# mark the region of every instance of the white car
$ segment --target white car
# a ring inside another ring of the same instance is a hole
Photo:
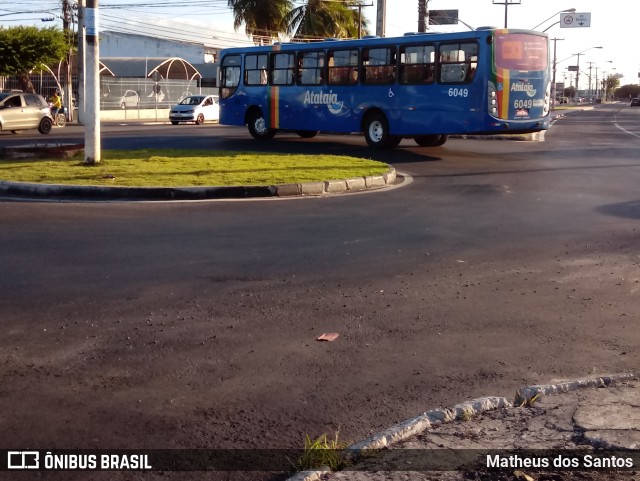
[[[207,121],[219,121],[219,104],[217,95],[193,95],[185,98],[178,104],[171,108],[169,118],[172,124],[175,125],[181,122],[195,122],[195,124],[200,125]]]

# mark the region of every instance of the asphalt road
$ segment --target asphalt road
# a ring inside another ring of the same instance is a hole
[[[398,189],[363,194],[289,200],[163,203],[112,203],[0,202],[0,448],[250,448],[301,447],[304,435],[340,432],[340,437],[351,442],[426,410],[485,395],[510,395],[517,386],[603,373],[634,372],[640,360],[640,298],[640,197],[640,110],[615,104],[575,113],[557,122],[540,143],[452,139],[441,148],[421,149],[406,140],[394,151],[372,152],[360,136],[321,136],[307,141],[285,134],[269,144],[254,144],[244,129],[217,126],[105,125],[103,148],[181,147],[348,153],[384,160],[412,178]],[[78,126],[55,130],[47,140],[82,138]],[[123,475],[108,473],[91,479],[157,479],[154,474]],[[158,479],[215,479],[206,474],[194,473]],[[340,334],[333,343],[314,340],[325,331]],[[27,141],[31,134],[19,134],[20,138],[1,136],[1,142]],[[219,479],[243,479],[241,474]]]

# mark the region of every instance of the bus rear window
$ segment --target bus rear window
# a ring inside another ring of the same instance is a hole
[[[543,36],[524,34],[497,34],[495,38],[495,64],[498,69],[504,69],[524,71],[542,71],[547,69],[548,65],[548,38]]]

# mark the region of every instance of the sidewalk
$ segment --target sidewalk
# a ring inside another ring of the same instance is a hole
[[[486,481],[536,480],[640,480],[640,381],[632,373],[520,388],[512,399],[491,397],[465,402],[454,407],[429,411],[346,448],[355,452],[355,463],[340,472],[330,473],[326,470],[302,472],[292,477],[288,481],[392,481],[425,480],[460,481],[474,479]],[[580,467],[561,467],[561,462]],[[381,450],[372,456],[370,450]]]

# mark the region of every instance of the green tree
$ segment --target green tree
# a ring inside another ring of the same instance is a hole
[[[234,28],[237,30],[244,22],[246,34],[254,36],[254,41],[258,38],[271,38],[276,37],[278,33],[285,33],[287,29],[284,19],[293,8],[293,4],[292,0],[228,0],[228,6],[233,10],[234,18]]]
[[[616,97],[619,99],[628,99],[638,97],[640,96],[640,86],[636,84],[628,84],[622,86],[616,90]]]
[[[347,0],[343,2],[338,1],[314,0],[307,0],[305,4],[295,8],[286,16],[285,22],[288,26],[288,33],[300,38],[308,37],[319,38],[353,38],[367,34],[367,21],[358,9],[359,2]],[[357,27],[360,22],[360,29]]]
[[[576,90],[575,87],[571,86],[564,88],[563,95],[566,97],[570,99],[574,99],[576,94]]]
[[[64,59],[66,54],[69,49],[69,45],[63,32],[55,27],[41,29],[31,26],[18,26],[6,28],[0,27],[0,75],[17,75],[23,91],[34,92],[34,88],[29,78],[30,72],[42,69],[44,65],[56,63]]]
[[[617,75],[608,75],[603,81],[603,85],[605,96],[605,100],[608,100],[613,92],[619,87],[620,83],[620,77]]]

